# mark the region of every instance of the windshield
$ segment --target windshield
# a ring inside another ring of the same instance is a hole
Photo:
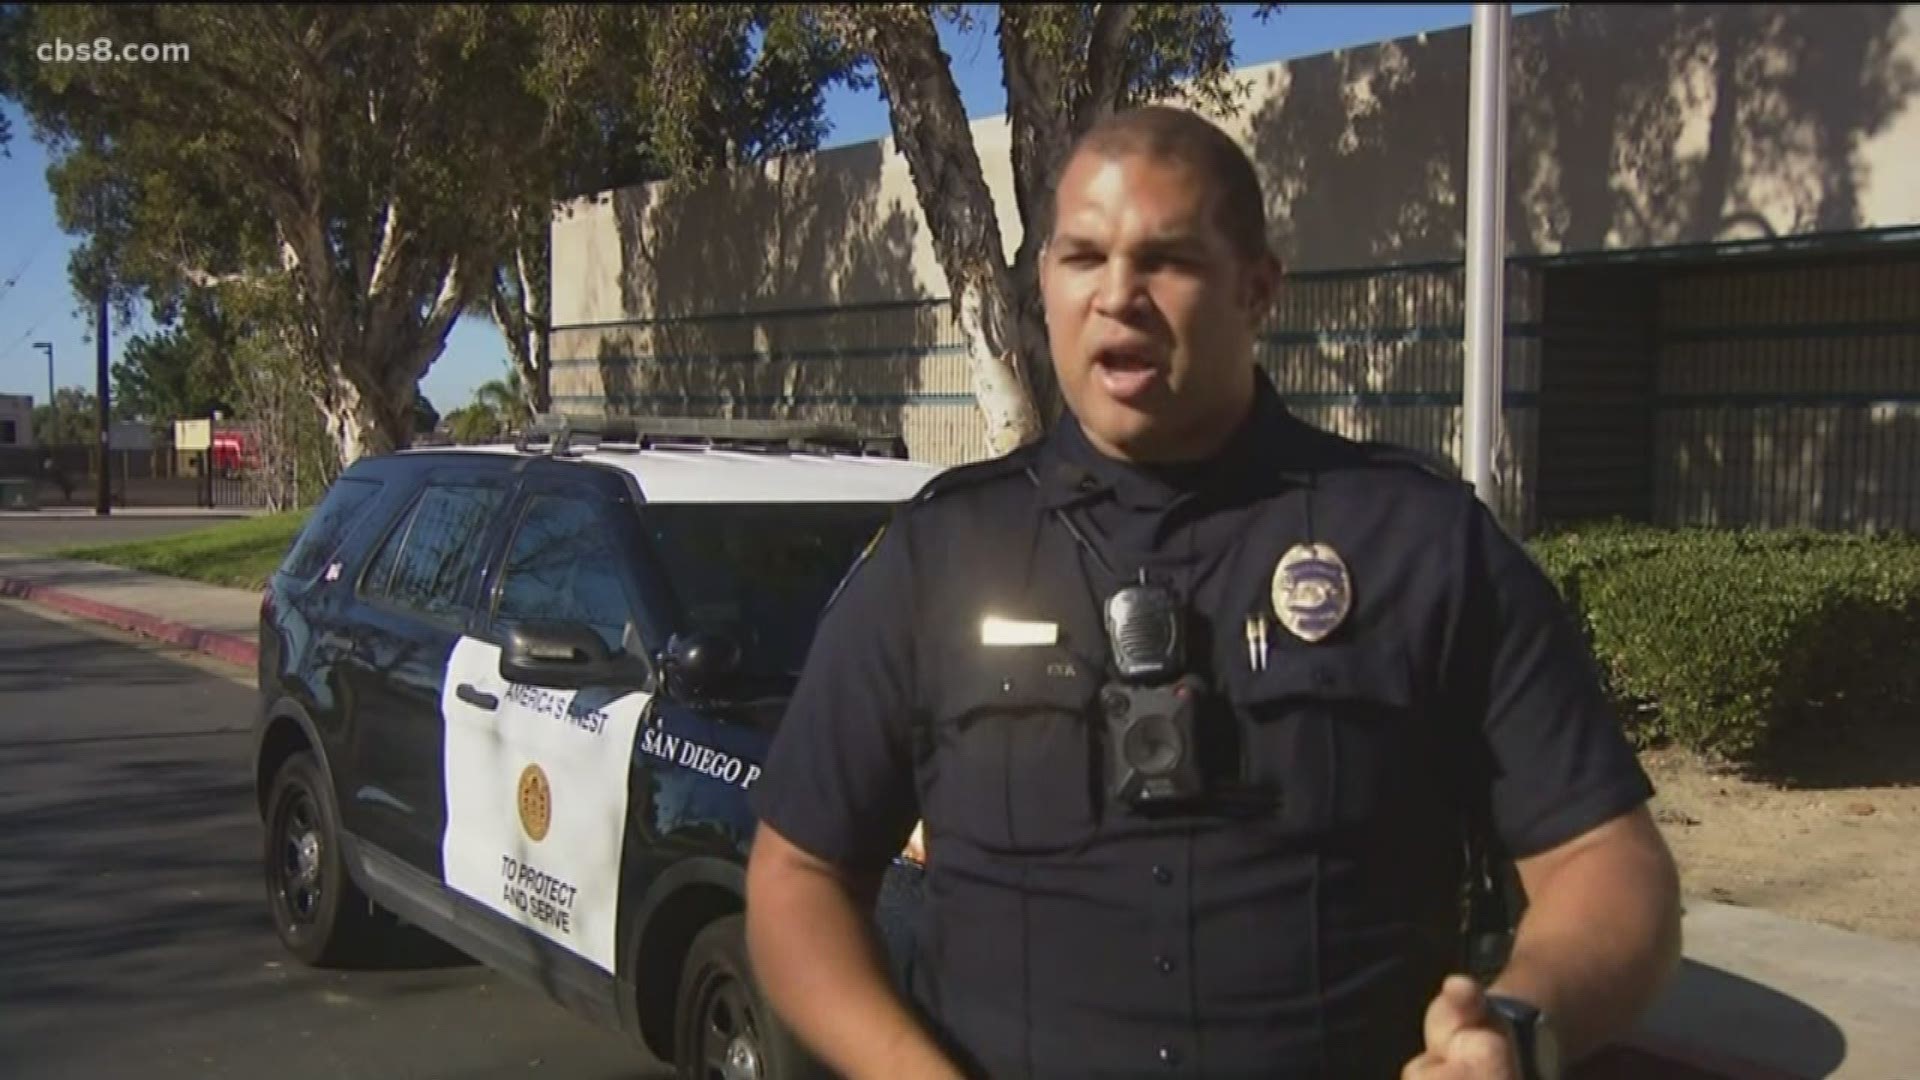
[[[740,644],[744,692],[789,692],[805,661],[820,614],[834,590],[892,512],[890,504],[693,504],[653,504],[646,508],[647,531],[689,629],[725,633]]]

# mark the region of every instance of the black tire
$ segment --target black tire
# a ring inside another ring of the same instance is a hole
[[[745,944],[744,916],[732,915],[711,922],[694,938],[683,966],[676,1003],[675,1043],[676,1073],[683,1080],[808,1080],[832,1075],[808,1055],[784,1024],[778,1019],[753,978]]]
[[[387,929],[377,910],[352,880],[343,860],[338,811],[319,767],[309,752],[290,756],[275,777],[267,805],[264,834],[263,867],[270,913],[276,931],[286,948],[301,961],[316,967],[346,967],[371,955]]]

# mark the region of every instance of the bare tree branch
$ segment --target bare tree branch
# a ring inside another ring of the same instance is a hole
[[[183,279],[195,287],[205,289],[214,289],[235,285],[259,288],[267,287],[271,283],[257,274],[245,273],[218,274],[196,267],[180,264],[177,270]]]
[[[1011,300],[1013,292],[994,206],[953,76],[929,13],[910,4],[860,10],[851,18],[867,20],[872,55],[888,97],[896,142],[907,161],[919,201],[933,231],[936,256],[945,275],[955,314],[967,334],[975,394],[987,423],[989,447],[999,454],[1038,437],[1043,429],[1034,404],[1024,360],[1035,344],[1025,340]]]
[[[1113,112],[1127,82],[1126,47],[1139,7],[1131,3],[1095,4],[1088,54],[1088,69],[1084,96],[1074,104],[1074,136],[1082,134],[1096,122]]]
[[[456,256],[450,260],[442,277],[440,288],[425,321],[426,336],[434,337],[444,333],[458,315],[465,299],[461,282],[462,266],[460,258]]]
[[[395,192],[389,199],[382,215],[380,236],[371,270],[366,280],[364,291],[369,296],[385,293],[391,286],[391,272],[401,247],[405,242],[406,237],[397,224],[400,217],[400,196]]]

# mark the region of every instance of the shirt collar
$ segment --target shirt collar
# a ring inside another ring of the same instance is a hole
[[[1039,474],[1043,496],[1049,506],[1061,506],[1111,493],[1121,504],[1138,509],[1163,509],[1184,498],[1270,486],[1276,478],[1304,484],[1315,463],[1310,428],[1289,412],[1266,372],[1256,367],[1254,400],[1247,414],[1222,449],[1203,461],[1175,466],[1140,466],[1108,457],[1095,448],[1072,412],[1063,413],[1044,446]]]

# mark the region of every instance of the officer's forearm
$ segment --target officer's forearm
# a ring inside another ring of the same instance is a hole
[[[1549,1014],[1569,1061],[1584,1056],[1625,1033],[1658,994],[1680,959],[1681,941],[1677,874],[1670,855],[1649,822],[1620,823],[1624,834],[1610,842],[1590,845],[1548,868],[1535,871],[1528,882],[1529,907],[1518,928],[1509,963],[1491,989],[1533,1002]]]
[[[861,903],[866,890],[832,872],[791,858],[766,857],[757,849],[749,867],[748,940],[756,974],[777,1011],[806,1044],[839,1075],[858,1080],[869,1077],[959,1077],[958,1073],[892,990],[870,919],[871,903]]]

